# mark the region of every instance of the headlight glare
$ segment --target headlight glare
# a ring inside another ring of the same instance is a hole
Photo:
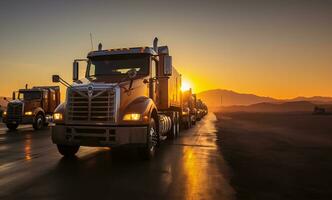
[[[135,113],[127,113],[129,114],[125,114],[123,118],[124,121],[136,121],[141,120],[141,114]]]
[[[55,121],[59,121],[63,119],[63,117],[62,113],[55,113],[53,114],[53,118]]]
[[[24,115],[28,115],[29,116],[33,114],[32,111],[28,111],[24,113],[26,114]]]

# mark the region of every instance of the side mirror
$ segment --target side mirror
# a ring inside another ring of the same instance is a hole
[[[52,78],[52,82],[55,83],[59,83],[60,81],[60,76],[58,75],[53,75]]]
[[[172,57],[170,56],[165,56],[164,59],[164,67],[163,65],[164,69],[164,75],[167,76],[171,76],[172,74]]]
[[[128,90],[131,90],[133,83],[133,81],[137,74],[137,72],[135,68],[132,69],[127,72],[127,75],[130,80],[130,84]]]
[[[74,61],[73,64],[73,80],[74,82],[78,80],[79,69],[79,65],[78,61]]]
[[[12,95],[12,100],[15,100],[16,98],[15,92],[13,92]]]

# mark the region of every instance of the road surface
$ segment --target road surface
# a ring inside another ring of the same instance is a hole
[[[216,143],[217,138],[215,124],[216,119],[213,114],[209,114],[193,128],[182,132],[181,136],[173,141],[165,141],[160,147],[154,159],[150,161],[141,161],[135,151],[113,152],[108,148],[81,148],[75,159],[64,159],[57,151],[56,146],[52,144],[50,136],[50,128],[36,132],[30,127],[25,126],[14,132],[9,132],[0,125],[0,199],[99,199],[219,199],[233,199],[234,193],[228,182],[228,169]]]

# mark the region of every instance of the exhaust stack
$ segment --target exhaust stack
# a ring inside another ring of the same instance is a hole
[[[158,39],[159,38],[155,37],[153,43],[153,47],[154,51],[158,54]]]

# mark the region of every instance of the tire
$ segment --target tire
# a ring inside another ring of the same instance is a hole
[[[43,125],[46,129],[48,127],[49,123],[44,123]]]
[[[42,114],[38,114],[35,118],[33,125],[33,127],[35,130],[39,130],[43,128],[45,121],[44,116]]]
[[[174,114],[176,115],[175,119],[176,131],[176,137],[180,136],[180,120],[179,113],[177,112]]]
[[[177,135],[177,128],[176,119],[176,115],[177,114],[173,113],[172,118],[172,126],[170,131],[168,132],[167,137],[170,139],[175,139]]]
[[[188,121],[188,129],[190,129],[192,127],[192,123],[190,118]]]
[[[183,127],[184,125],[184,129],[189,129],[190,127],[189,123],[191,122],[187,121],[188,122],[184,123]]]
[[[196,124],[196,118],[192,121],[191,125],[192,123],[192,126]]]
[[[80,147],[81,146],[74,146],[64,145],[60,145],[58,144],[57,146],[59,153],[65,157],[74,157],[75,155],[78,151]]]
[[[6,123],[7,128],[11,131],[15,131],[19,125],[20,124],[12,124],[8,123],[7,125]]]
[[[140,152],[141,156],[144,160],[148,160],[152,159],[156,151],[156,147],[158,146],[159,140],[159,135],[156,128],[156,124],[154,119],[152,117],[150,120],[150,124],[148,128],[147,135],[147,141],[145,145],[143,145],[145,146],[140,148]]]

